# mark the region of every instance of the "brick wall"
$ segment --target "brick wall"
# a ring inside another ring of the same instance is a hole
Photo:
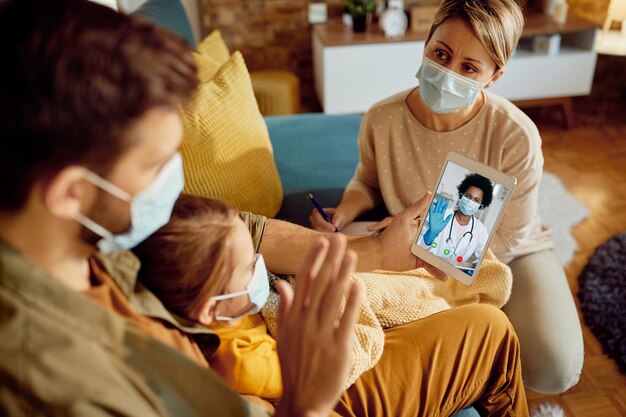
[[[320,107],[313,90],[312,57],[310,26],[307,21],[307,11],[309,0],[200,0],[201,8],[203,15],[202,24],[204,36],[214,29],[219,29],[231,51],[238,50],[242,53],[250,70],[267,69],[286,69],[294,72],[301,80],[301,99],[303,111],[319,111]]]
[[[199,0],[201,8],[203,36],[218,28],[231,51],[238,50],[242,53],[250,70],[269,69],[286,69],[292,71],[299,77],[301,84],[301,97],[302,111],[321,111],[320,106],[314,91],[312,65],[311,28],[307,20],[308,5],[312,0]],[[339,16],[341,0],[326,0],[330,16]],[[429,4],[439,0],[405,0],[406,6],[416,3]]]
[[[286,69],[294,72],[300,78],[302,111],[320,111],[320,106],[314,92],[312,68],[312,58],[310,26],[307,21],[307,8],[311,0],[200,0],[203,34],[207,35],[211,30],[219,29],[232,52],[240,49],[250,70],[267,69]],[[591,20],[602,23],[606,16],[609,0],[568,0],[572,9]],[[335,15],[339,13],[340,0],[327,0],[330,15]],[[424,3],[434,0],[405,0],[405,4]],[[527,5],[534,9],[541,0],[529,0]]]

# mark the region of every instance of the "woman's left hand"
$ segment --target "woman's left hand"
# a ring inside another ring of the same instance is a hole
[[[436,278],[445,282],[448,278],[446,274],[422,260],[418,258],[410,252],[410,247],[417,235],[419,228],[421,219],[420,215],[424,212],[428,204],[429,199],[432,194],[428,191],[421,199],[405,209],[394,217],[390,218],[389,225],[380,235],[373,238],[380,242],[380,266],[375,267],[379,269],[397,271],[403,271],[415,269],[423,267]]]

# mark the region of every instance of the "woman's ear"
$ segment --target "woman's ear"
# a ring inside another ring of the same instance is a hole
[[[504,73],[504,68],[501,68],[497,70],[496,71],[489,82],[488,81],[484,88],[488,88],[490,87],[500,78],[501,78]]]
[[[202,305],[193,315],[195,316],[191,318],[206,326],[210,325],[215,320],[216,312],[216,305],[217,305],[216,301],[210,299]]]
[[[87,203],[87,199],[92,198],[93,192],[90,185],[84,179],[83,172],[84,168],[77,166],[70,166],[61,170],[42,186],[42,197],[44,206],[54,215],[61,218],[72,219]]]

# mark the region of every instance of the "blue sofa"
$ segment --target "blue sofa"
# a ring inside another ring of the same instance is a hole
[[[308,192],[313,193],[323,206],[334,207],[339,203],[343,190],[352,176],[358,160],[357,136],[362,116],[358,115],[332,116],[321,114],[303,114],[299,115],[265,117],[274,151],[275,160],[283,187],[284,198],[281,210],[276,218],[307,226],[312,207],[305,197]]]

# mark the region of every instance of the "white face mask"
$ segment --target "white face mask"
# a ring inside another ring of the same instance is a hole
[[[442,114],[454,112],[472,104],[475,100],[479,92],[486,84],[471,79],[463,76],[433,61],[426,57],[424,57],[422,64],[416,75],[419,81],[419,90],[422,98],[431,111]]]
[[[126,202],[130,202],[131,216],[131,226],[126,232],[119,234],[114,234],[92,220],[80,213],[74,215],[75,220],[102,238],[98,243],[99,250],[104,253],[133,248],[169,221],[174,204],[184,186],[184,176],[181,156],[178,152],[171,160],[166,163],[149,186],[140,192],[133,196],[116,186],[90,171],[85,169],[84,175],[85,179],[112,195]]]
[[[469,216],[473,215],[479,210],[480,206],[480,204],[476,203],[477,202],[471,200],[464,196],[460,199],[459,207],[462,213]]]
[[[238,320],[245,316],[258,313],[267,301],[270,292],[268,275],[262,254],[257,254],[252,277],[246,288],[246,290],[234,293],[210,297],[207,303],[211,301],[219,301],[233,298],[245,295],[248,295],[253,306],[250,310],[238,316],[233,317],[223,316],[216,316],[217,321],[233,322]]]

